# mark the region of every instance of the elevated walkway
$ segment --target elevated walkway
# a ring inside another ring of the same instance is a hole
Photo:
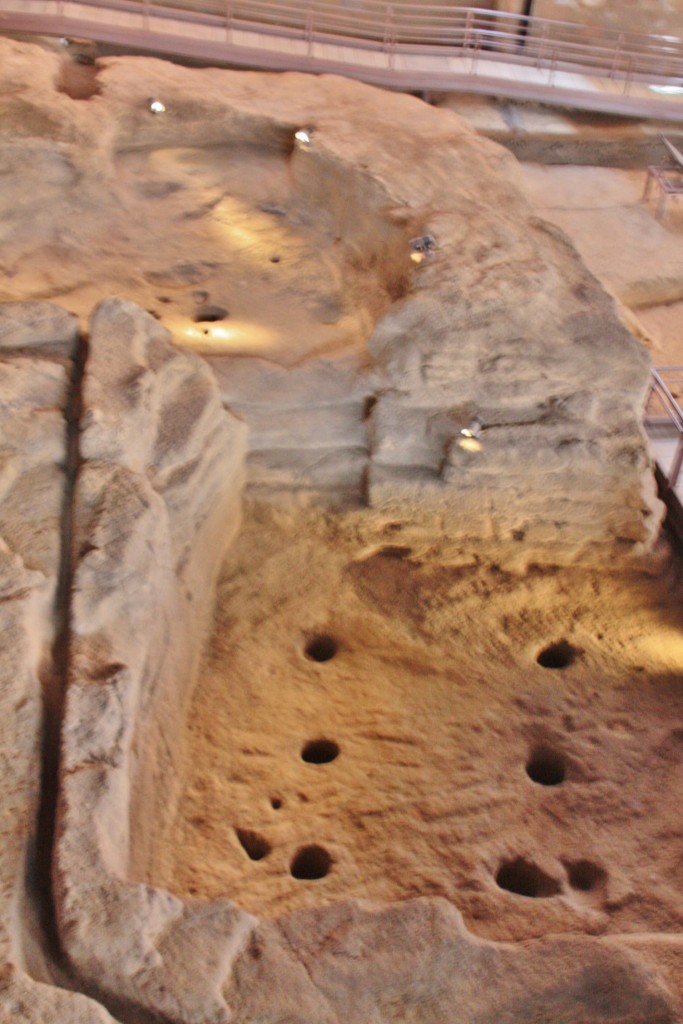
[[[654,37],[483,10],[397,3],[392,5],[366,0],[361,9],[343,8],[322,3],[213,0],[17,0],[0,0],[0,31],[84,38],[131,49],[244,67],[341,74],[381,86],[412,91],[456,91],[495,95],[630,116],[683,122],[683,43],[676,37]]]
[[[652,369],[652,380],[645,411],[645,426],[656,465],[657,476],[661,494],[669,509],[669,519],[679,535],[683,539],[683,411],[680,404],[683,391],[683,366],[665,366]]]

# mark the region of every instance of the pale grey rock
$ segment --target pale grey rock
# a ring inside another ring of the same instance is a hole
[[[58,1021],[62,1024],[117,1024],[116,1020],[96,1001],[84,995],[58,988],[52,985],[38,983],[20,970],[10,968],[0,971],[0,1021],[4,1024],[14,1024],[20,1020],[23,1024],[54,1024]]]
[[[76,486],[74,524],[76,562],[71,623],[71,664],[64,723],[56,872],[56,898],[61,939],[76,973],[89,988],[141,1005],[169,1020],[206,1024],[229,1020],[219,987],[252,924],[250,918],[227,901],[209,907],[187,906],[170,894],[133,881],[145,873],[166,820],[172,814],[178,781],[178,729],[210,613],[214,576],[239,523],[245,427],[222,409],[212,374],[200,359],[172,348],[166,331],[150,316],[124,300],[103,301],[92,317],[89,358],[84,376],[81,450],[84,460]]]
[[[309,405],[296,409],[278,409],[271,406],[232,406],[232,411],[244,419],[249,428],[250,448],[252,453],[265,450],[309,448],[314,449],[330,449],[356,447],[367,447],[367,430],[364,421],[364,403],[350,404],[342,405]]]
[[[77,320],[58,307],[44,303],[0,305],[0,631],[4,640],[0,652],[0,756],[3,780],[0,789],[0,1020],[30,1024],[115,1024],[108,1011],[87,997],[38,982],[26,973],[34,961],[31,948],[39,939],[25,930],[36,925],[28,910],[27,872],[34,869],[32,849],[46,838],[36,836],[40,781],[41,744],[46,730],[45,716],[58,707],[60,680],[55,676],[50,651],[57,635],[54,605],[60,562],[67,440],[65,411],[69,401],[69,373],[77,342]]]
[[[0,307],[0,349],[18,349],[31,350],[38,347],[44,355],[46,350],[58,351],[67,357],[71,355],[79,332],[78,318],[60,307],[50,302],[35,301],[18,303],[3,303]]]
[[[382,1024],[385,1020],[426,1024],[503,1022],[507,1024],[527,1024],[531,1021],[589,1021],[593,1024],[611,1024],[616,1020],[637,1024],[674,1024],[678,1017],[667,988],[639,960],[613,942],[582,937],[552,938],[519,946],[484,942],[468,933],[457,910],[444,900],[419,899],[381,909],[349,902],[291,915],[275,925],[267,923],[259,927],[236,965],[229,995],[234,1024],[249,1024],[256,1020],[305,1024],[312,1019],[327,1024]],[[283,994],[273,1000],[272,985]]]
[[[248,458],[248,479],[251,493],[266,496],[267,491],[278,494],[307,492],[314,501],[316,494],[322,496],[331,491],[341,499],[360,498],[363,475],[367,467],[367,448],[308,448],[302,449],[280,449],[251,452]]]
[[[262,359],[244,357],[240,358],[206,355],[218,381],[223,401],[230,408],[250,404],[259,405],[274,404],[276,408],[301,409],[310,405],[323,406],[364,401],[377,383],[371,369],[357,352],[343,352],[335,357],[323,357],[307,360],[298,366],[287,367]]]

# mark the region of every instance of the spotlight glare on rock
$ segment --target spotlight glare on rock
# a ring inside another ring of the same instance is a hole
[[[464,438],[479,439],[481,434],[482,426],[481,421],[475,417],[468,425],[468,426],[461,429],[460,433]]]
[[[161,101],[157,100],[151,100],[149,106],[149,110],[154,114],[165,113],[166,109],[165,105]]]
[[[295,139],[301,146],[305,147],[310,146],[312,139],[312,129],[300,129],[295,132]]]
[[[482,448],[481,442],[477,439],[471,436],[461,436],[457,442],[458,447],[467,452],[479,452]]]

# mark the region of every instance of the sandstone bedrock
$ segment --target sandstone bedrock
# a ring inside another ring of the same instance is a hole
[[[535,216],[521,190],[518,165],[510,153],[478,135],[452,112],[332,76],[191,70],[153,59],[111,58],[97,62],[95,94],[83,101],[59,90],[60,56],[4,39],[2,122],[4,250],[0,298],[57,298],[85,322],[97,300],[113,293],[137,302],[169,328],[177,343],[203,354],[218,376],[224,403],[249,426],[248,486],[267,500],[281,493],[370,505],[384,517],[439,524],[453,549],[485,547],[508,559],[612,564],[646,555],[662,519],[639,415],[648,381],[648,356],[622,324],[615,306],[561,232]],[[431,235],[436,243],[422,263],[411,262],[410,241]],[[475,420],[482,425],[477,445],[463,445],[461,431]],[[293,135],[302,125],[311,130],[311,144],[298,144]],[[152,98],[163,98],[165,113],[151,113]]]
[[[551,932],[525,942],[496,942],[468,930],[454,901],[423,895],[395,902],[346,898],[263,919],[231,898],[198,899],[153,885],[156,861],[182,801],[184,728],[214,617],[216,580],[238,534],[243,511],[288,516],[298,509],[342,520],[369,554],[389,532],[449,571],[482,563],[522,574],[531,564],[645,568],[662,518],[639,414],[648,381],[648,359],[565,237],[534,216],[518,188],[516,162],[449,112],[337,78],[189,70],[146,58],[101,61],[89,99],[65,93],[59,56],[2,39],[0,149],[4,176],[0,332],[3,397],[1,557],[3,714],[0,1016],[1,1020],[194,1024],[446,1022],[672,1022],[680,1020],[678,935],[603,936]],[[423,262],[411,261],[411,240],[433,237]],[[52,819],[41,777],[41,756],[55,787]],[[41,934],[35,900],[54,929],[51,942]],[[294,142],[301,125],[313,130],[310,146]],[[167,112],[154,116],[149,99],[159,97]]]

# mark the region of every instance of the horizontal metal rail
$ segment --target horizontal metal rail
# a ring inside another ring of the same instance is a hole
[[[673,87],[683,84],[683,41],[677,37],[655,36],[476,8],[364,0],[361,7],[344,7],[319,0],[141,0],[0,0],[0,29],[69,35],[87,31],[95,41],[122,43],[149,50],[194,55],[203,52],[209,60],[302,68],[307,60],[311,70],[334,69],[317,55],[316,47],[344,48],[339,61],[348,65],[348,73],[367,80],[411,88],[405,58],[416,57],[437,61],[453,55],[469,57],[469,75],[476,76],[478,65],[496,61],[546,72],[549,87],[559,72],[565,71],[618,82],[625,97],[635,82]],[[385,74],[363,64],[362,52],[375,51],[384,55]],[[215,38],[201,38],[182,29],[190,24],[215,33]],[[258,61],[259,35],[271,39]],[[429,71],[412,74],[415,80],[428,84]],[[279,37],[283,44],[280,53],[274,44]]]
[[[672,424],[679,435],[673,459],[668,472],[659,466],[671,490],[676,487],[683,464],[683,411],[674,392],[679,386],[683,391],[683,366],[663,366],[652,369],[650,386],[645,407],[645,426],[651,430],[664,422]],[[655,415],[653,407],[663,410],[665,416]]]

